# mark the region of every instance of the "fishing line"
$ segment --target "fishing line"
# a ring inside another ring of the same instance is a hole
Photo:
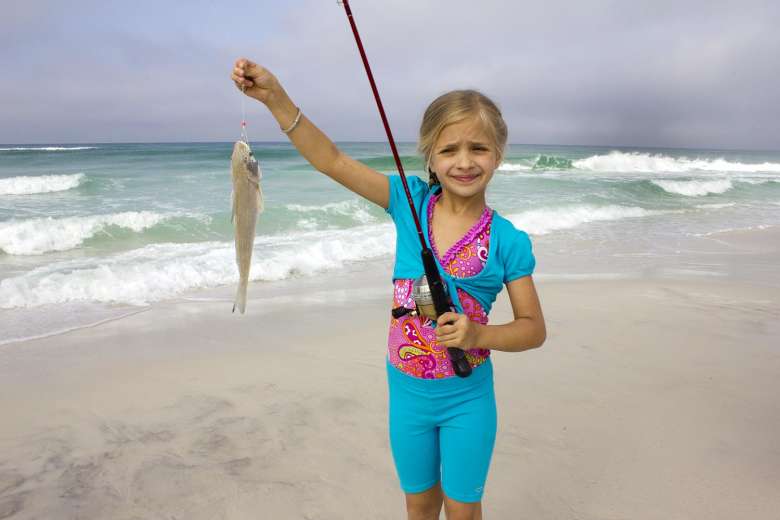
[[[249,142],[248,136],[246,130],[246,119],[245,98],[246,98],[245,94],[246,86],[242,84],[241,91],[242,89],[241,104],[242,111],[241,128],[241,132],[240,136],[241,140],[242,140],[248,144]]]

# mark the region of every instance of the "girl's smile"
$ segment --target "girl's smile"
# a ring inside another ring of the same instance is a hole
[[[476,175],[472,175],[470,176],[453,176],[453,180],[454,179],[459,182],[467,185],[479,177]]]

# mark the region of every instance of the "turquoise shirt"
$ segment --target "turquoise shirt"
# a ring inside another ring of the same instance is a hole
[[[490,241],[487,262],[479,273],[470,277],[460,278],[449,275],[436,257],[436,263],[458,313],[464,313],[455,288],[463,289],[477,300],[488,314],[503,285],[518,278],[532,274],[535,266],[535,260],[530,239],[526,232],[519,230],[509,221],[501,216],[494,210],[491,224]],[[392,279],[415,279],[424,274],[419,237],[409,206],[400,175],[389,175],[390,191],[389,206],[386,211],[393,218],[397,233],[395,263]],[[407,176],[407,182],[422,228],[426,244],[430,248],[427,214],[427,208],[431,195],[441,191],[441,186],[435,185],[430,189],[428,183],[416,176]]]

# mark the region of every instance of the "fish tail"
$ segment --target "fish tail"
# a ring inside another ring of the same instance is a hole
[[[241,314],[245,314],[247,292],[248,280],[244,279],[239,281],[237,292],[234,302],[233,311],[234,313],[238,309]]]

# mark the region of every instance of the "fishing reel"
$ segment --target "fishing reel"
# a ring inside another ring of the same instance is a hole
[[[392,309],[392,315],[396,320],[407,314],[416,315],[436,321],[443,312],[437,314],[436,304],[434,297],[434,292],[428,282],[428,277],[424,274],[414,281],[412,289],[412,293],[416,307],[412,309],[402,306]],[[455,347],[447,347],[449,357],[452,362],[455,373],[461,377],[466,377],[471,374],[472,369],[463,350]],[[456,310],[452,304],[446,284],[441,283],[441,292],[444,297],[448,310],[452,312]]]
[[[410,314],[413,316],[419,316],[427,318],[433,321],[437,320],[437,316],[432,294],[426,276],[424,274],[414,281],[412,288],[412,294],[415,304],[415,308],[410,308],[402,306],[392,309],[392,314],[395,319],[399,319],[405,315]],[[449,304],[449,293],[446,285],[443,284],[444,294]],[[451,305],[449,310],[454,310]]]
[[[432,292],[425,274],[416,279],[413,285],[412,290],[413,297],[419,314],[434,321],[438,320]],[[447,301],[450,310],[454,310],[451,303],[447,286],[443,284],[443,293]]]

